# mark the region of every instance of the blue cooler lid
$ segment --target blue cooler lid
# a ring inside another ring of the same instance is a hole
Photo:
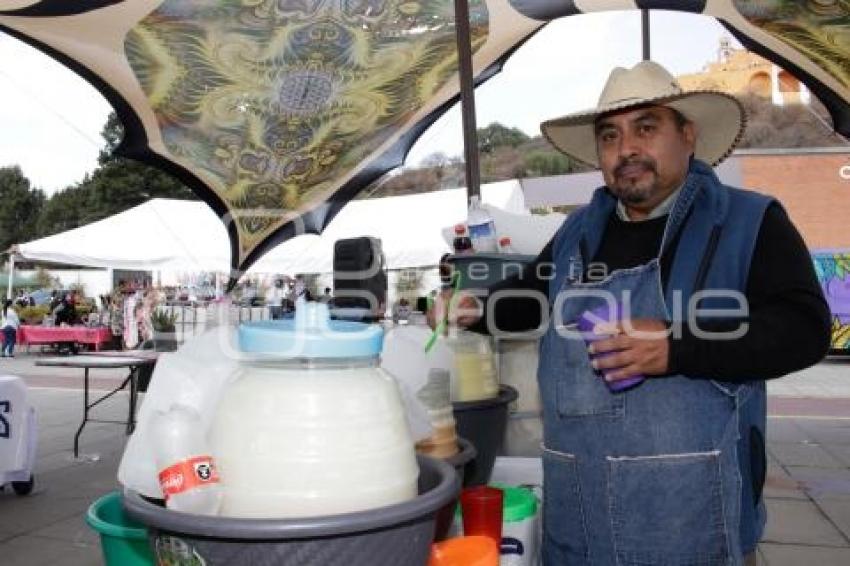
[[[242,352],[277,358],[358,358],[378,356],[382,350],[383,330],[380,326],[350,321],[331,320],[327,304],[312,302],[298,302],[294,319],[269,321],[249,322],[240,325],[238,333],[239,348]]]

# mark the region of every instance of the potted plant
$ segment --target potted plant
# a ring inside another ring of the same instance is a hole
[[[168,352],[175,351],[178,346],[176,335],[176,326],[177,314],[173,312],[157,309],[151,314],[151,322],[154,333],[154,346],[155,350]]]

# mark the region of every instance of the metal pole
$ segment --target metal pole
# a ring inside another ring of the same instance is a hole
[[[468,4],[467,0],[454,0],[456,24],[456,37],[457,43],[462,117],[467,191],[467,198],[480,195],[480,174],[474,93],[472,61],[471,39]]]
[[[642,56],[643,60],[650,60],[651,57],[650,52],[650,41],[651,37],[650,26],[650,11],[647,9],[642,9],[641,12],[642,48]]]

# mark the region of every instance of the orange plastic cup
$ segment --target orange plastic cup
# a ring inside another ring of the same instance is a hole
[[[439,543],[433,544],[428,566],[499,566],[499,547],[492,538],[485,536],[466,536],[447,540]]]

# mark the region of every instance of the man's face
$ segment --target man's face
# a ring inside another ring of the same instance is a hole
[[[696,132],[692,123],[678,124],[673,110],[660,106],[649,106],[606,115],[598,119],[595,125],[597,149],[600,165],[606,185],[632,212],[647,213],[660,203],[683,183],[688,171],[689,158],[694,152]]]

